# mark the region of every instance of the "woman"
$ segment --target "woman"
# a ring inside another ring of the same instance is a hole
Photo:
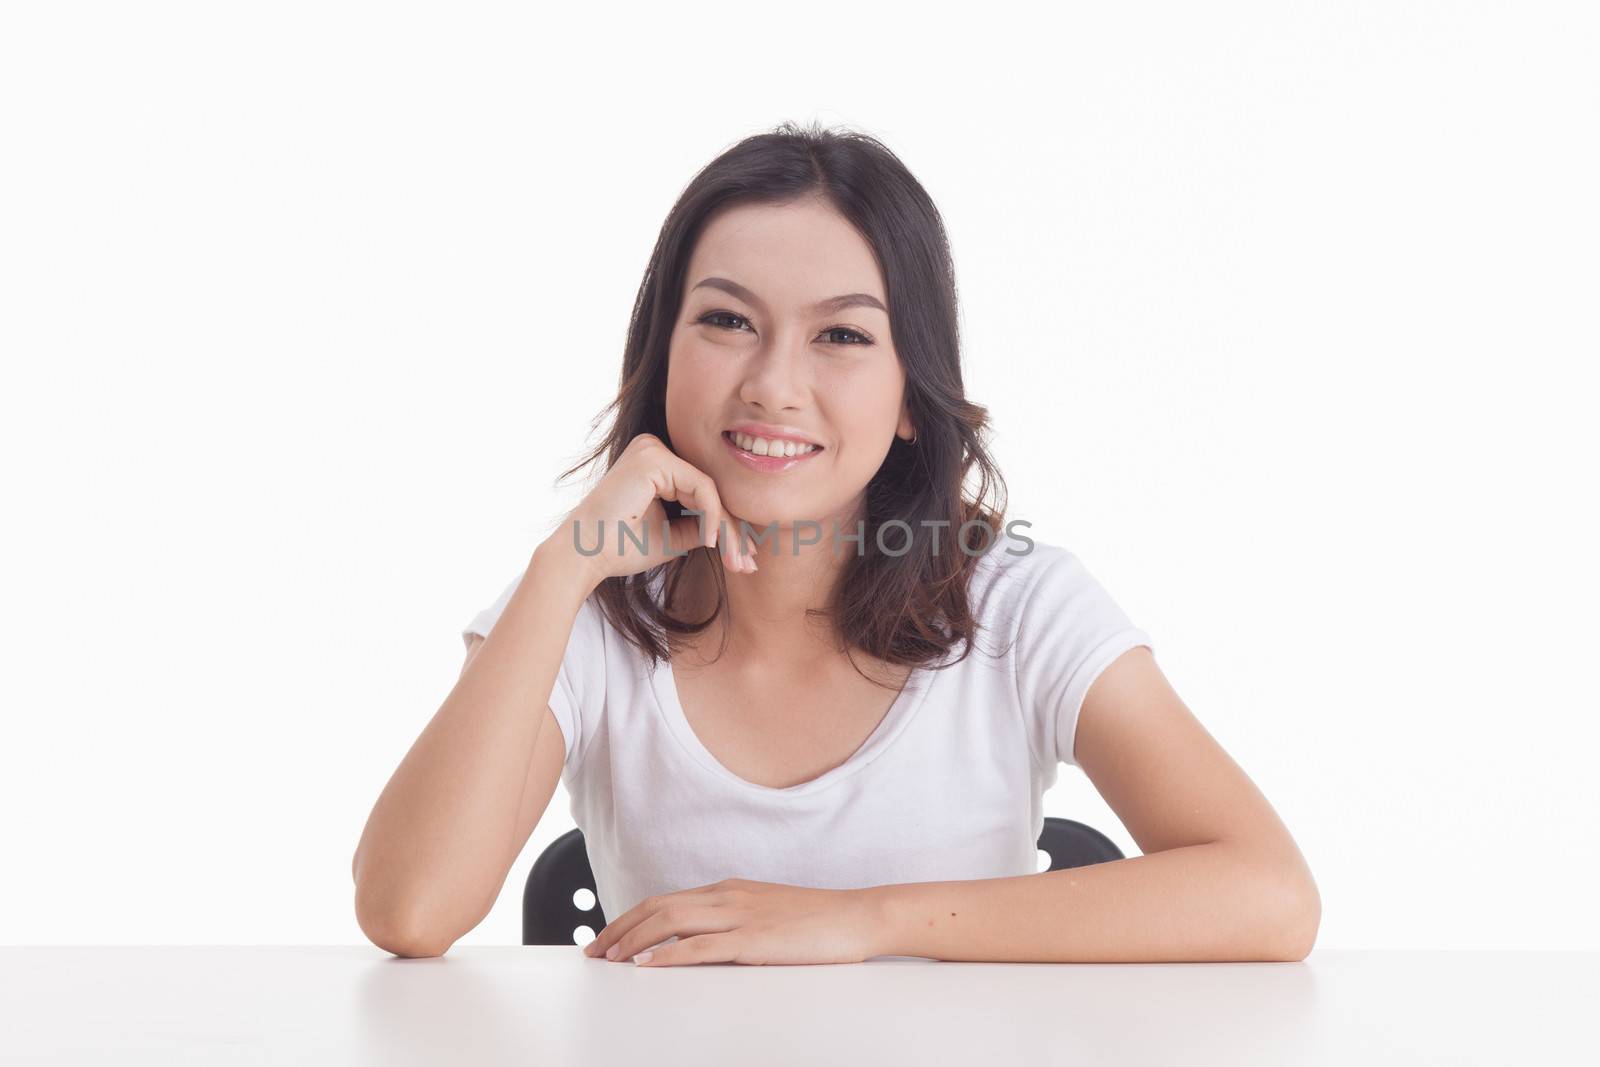
[[[463,675],[380,796],[355,857],[358,919],[373,942],[400,955],[439,955],[484,917],[562,777],[591,859],[606,924],[585,953],[644,964],[850,962],[882,954],[999,961],[1302,960],[1321,917],[1317,889],[1298,848],[1263,796],[1189,712],[1157,668],[1149,642],[1070,551],[1017,533],[987,496],[1004,485],[985,450],[986,411],[963,396],[953,275],[943,224],[927,194],[895,156],[870,136],[787,125],[737,143],[694,178],[665,222],[635,304],[610,436],[576,470],[605,457],[605,476],[534,552],[527,568],[467,627]],[[1036,874],[1043,796],[1063,762],[1081,766],[1146,854],[1110,863]]]

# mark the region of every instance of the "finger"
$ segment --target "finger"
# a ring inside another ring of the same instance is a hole
[[[709,475],[678,457],[669,450],[664,450],[663,466],[671,480],[670,485],[661,488],[663,493],[670,492],[674,494],[671,498],[682,504],[686,503],[704,516],[708,538],[707,547],[720,546],[719,554],[728,569],[736,573],[752,573],[758,569],[754,552],[745,550],[739,535],[738,519],[725,509],[714,481]]]
[[[710,883],[668,894],[645,898],[618,918],[607,924],[584,949],[585,955],[596,956],[602,955],[633,927],[670,904],[680,901],[690,895],[698,895],[716,888],[721,883]]]
[[[685,526],[682,546],[684,550],[697,547],[714,548],[716,543],[716,522],[701,508],[685,506],[682,508],[683,516],[674,523],[674,533],[679,522]]]
[[[736,573],[749,573],[755,570],[753,553],[746,551],[740,534],[741,524],[739,518],[723,507],[721,511],[721,519],[714,530],[721,555],[728,569]]]
[[[713,532],[721,521],[722,513],[720,498],[710,477],[665,448],[661,454],[659,472],[662,477],[655,488],[662,498],[673,500],[704,517],[706,524],[705,547],[713,547]]]
[[[728,568],[736,573],[751,573],[757,569],[754,552],[745,548],[742,535],[742,525],[738,517],[724,511],[726,521],[718,527],[718,537],[723,546],[723,556],[729,561]]]
[[[662,909],[632,929],[607,950],[606,959],[625,962],[640,952],[651,949],[673,937],[682,938],[712,932],[726,931],[733,927],[735,920],[723,909],[679,903],[671,907]]]
[[[672,556],[682,556],[693,550],[710,547],[704,544],[705,539],[701,535],[701,519],[696,516],[687,515],[669,522],[669,548]]]
[[[723,962],[738,962],[738,935],[732,931],[705,933],[690,937],[637,954],[633,958],[635,963],[641,966],[663,966]]]
[[[585,954],[591,956],[602,955],[628,931],[664,904],[666,897],[647,897],[621,916],[606,925],[595,938],[584,949]]]
[[[714,547],[721,539],[718,532],[723,528],[726,516],[712,478],[663,447],[661,451],[654,491],[664,499],[670,499],[688,507],[704,520],[705,547]],[[746,569],[742,561],[724,544],[720,554],[729,570],[742,571]],[[694,544],[701,543],[697,537]]]

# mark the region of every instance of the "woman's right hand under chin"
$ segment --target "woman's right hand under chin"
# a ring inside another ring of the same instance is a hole
[[[596,585],[607,577],[623,577],[651,569],[699,547],[718,547],[725,567],[737,574],[756,570],[754,554],[744,552],[739,542],[739,519],[724,509],[712,478],[674,453],[658,436],[645,432],[633,438],[600,482],[565,518],[544,544],[574,558]],[[669,523],[662,501],[671,500],[700,514],[683,516]],[[620,531],[623,525],[632,533],[632,538]],[[664,544],[663,529],[669,532]]]

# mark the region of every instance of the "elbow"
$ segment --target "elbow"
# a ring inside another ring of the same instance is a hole
[[[361,906],[358,893],[356,913],[357,921],[364,935],[377,947],[396,956],[407,958],[435,957],[443,955],[454,942],[454,938],[439,936],[436,927],[408,916]]]
[[[377,944],[385,951],[402,958],[426,958],[442,956],[448,950],[452,943],[448,941],[434,941],[422,939],[402,939],[386,944]]]
[[[1250,890],[1236,894],[1237,905],[1245,910],[1235,913],[1239,919],[1233,951],[1241,953],[1233,958],[1267,962],[1299,962],[1308,958],[1314,946],[1321,922],[1321,899],[1314,877],[1298,848],[1253,849],[1246,852],[1238,871],[1237,888]]]
[[[1269,935],[1269,947],[1263,958],[1274,962],[1299,962],[1305,960],[1312,950],[1320,927],[1321,911],[1320,894],[1314,881],[1308,876],[1291,880],[1285,889],[1281,883],[1274,893],[1274,907],[1266,913],[1275,916]]]
[[[398,957],[409,958],[421,958],[442,956],[454,942],[450,939],[439,937],[426,929],[402,923],[383,924],[362,922],[363,932],[375,946]]]

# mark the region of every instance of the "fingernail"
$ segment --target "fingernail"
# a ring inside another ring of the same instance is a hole
[[[605,953],[607,959],[614,960],[617,956],[619,949],[619,944],[613,944]]]
[[[648,950],[637,954],[632,959],[635,964],[639,964],[648,962],[652,958],[653,952]]]

